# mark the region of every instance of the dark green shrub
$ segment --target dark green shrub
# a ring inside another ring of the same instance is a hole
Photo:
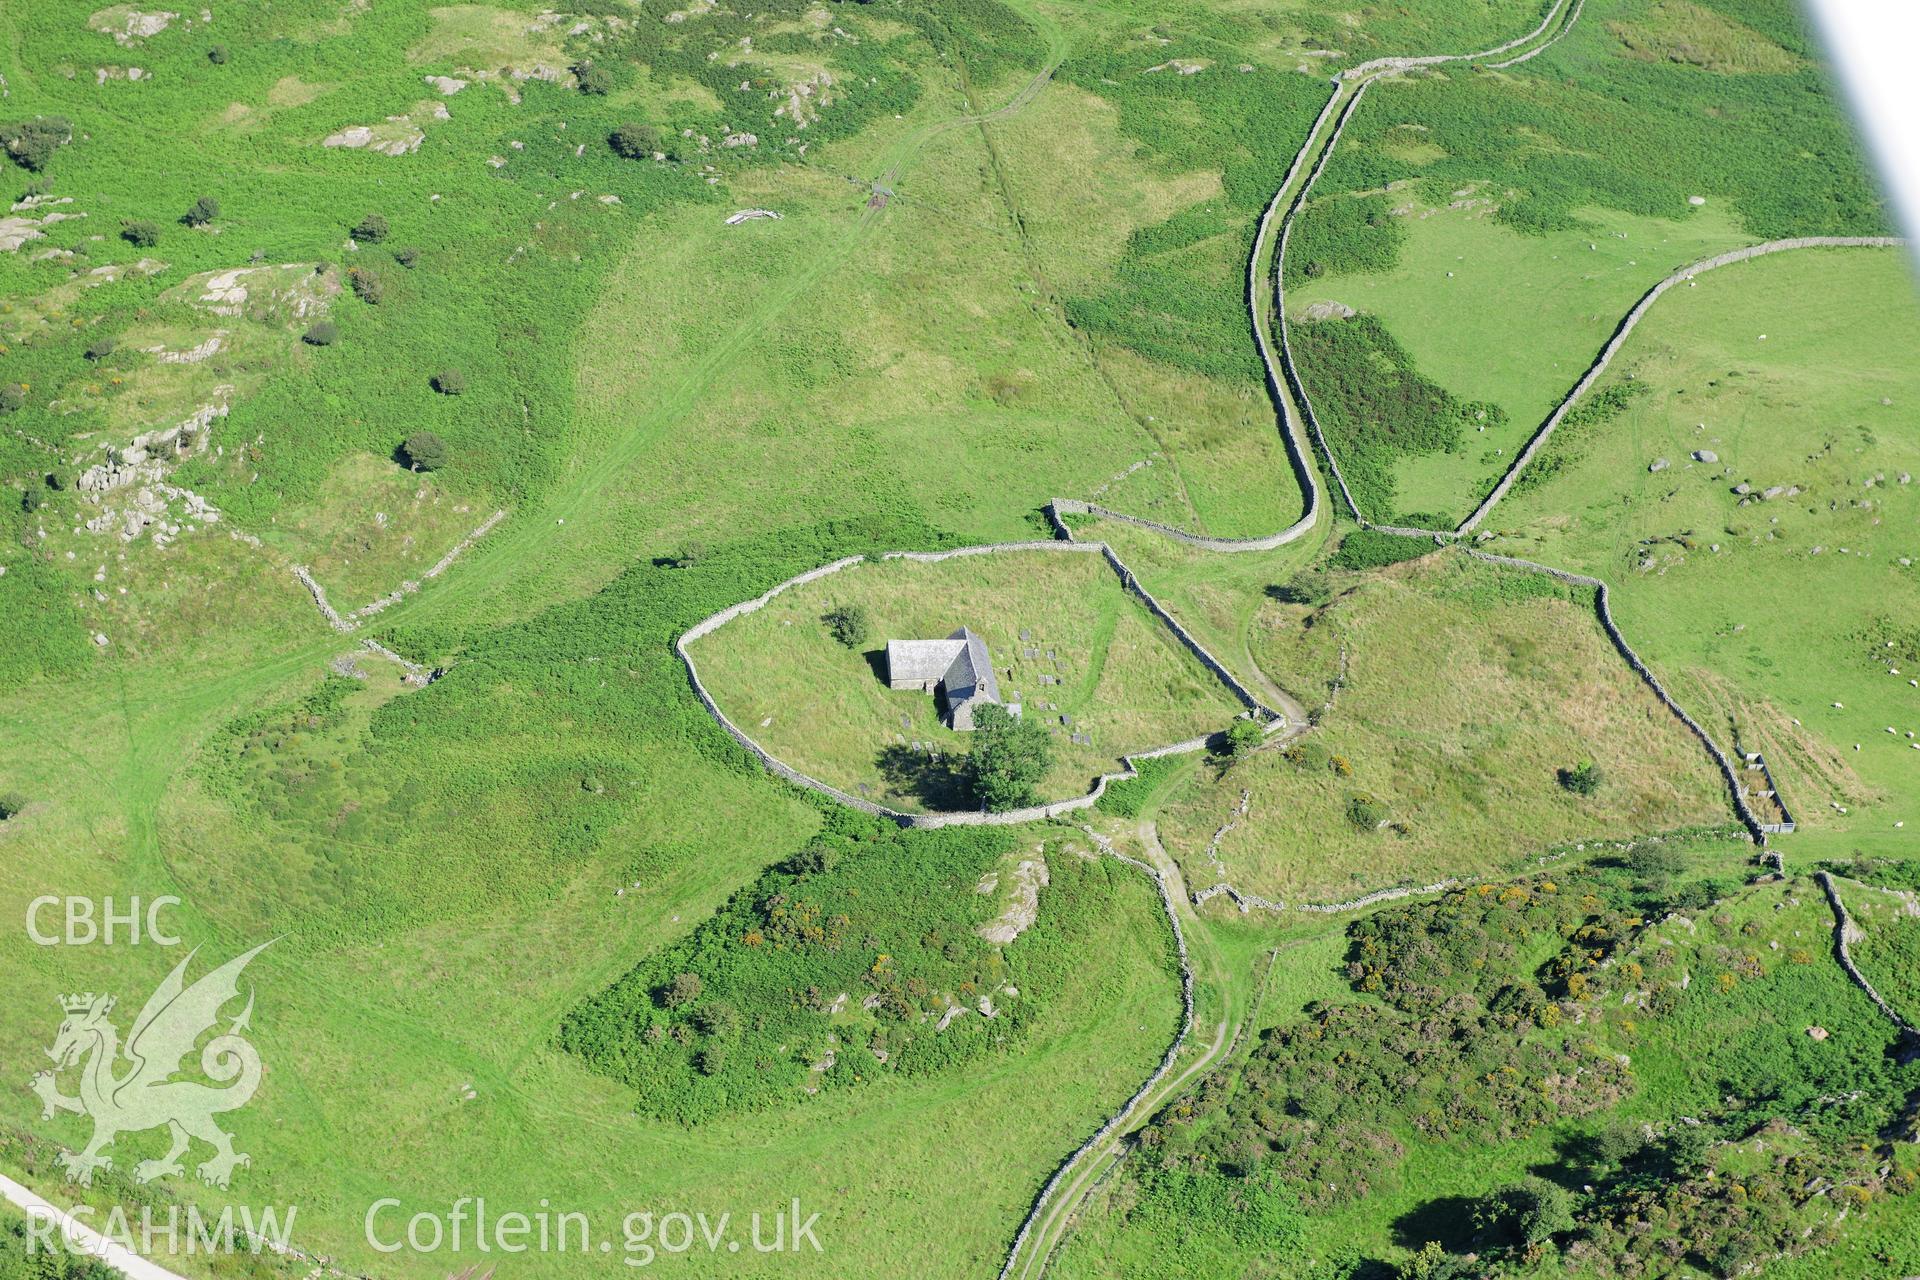
[[[1390,811],[1382,802],[1366,793],[1357,793],[1349,798],[1347,809],[1348,820],[1358,829],[1365,831],[1374,831],[1389,819]]]
[[[315,346],[330,346],[339,338],[338,329],[334,322],[323,319],[310,326],[301,339],[306,343]]]
[[[124,222],[120,232],[121,238],[137,248],[150,248],[157,244],[160,237],[160,229],[154,222],[143,220]]]
[[[1348,570],[1361,570],[1382,567],[1426,555],[1436,550],[1432,538],[1412,537],[1387,533],[1374,529],[1355,529],[1344,538],[1330,562],[1335,567]]]
[[[390,228],[387,219],[378,213],[370,213],[351,229],[350,235],[355,241],[365,244],[379,243],[387,238]]]
[[[0,793],[0,821],[9,820],[24,810],[28,802],[25,796],[18,792]]]
[[[207,59],[214,65],[225,65],[229,59],[228,47],[223,44],[215,44],[207,50]]]
[[[1669,844],[1641,844],[1629,852],[1625,861],[1637,881],[1659,890],[1664,890],[1685,870],[1686,858],[1679,850]]]
[[[648,159],[661,148],[659,132],[651,125],[635,122],[628,122],[616,127],[610,134],[608,139],[609,145],[616,154],[627,159]]]
[[[62,116],[49,116],[12,124],[0,125],[0,145],[13,160],[22,167],[33,172],[43,171],[56,151],[72,139],[72,125]]]
[[[594,96],[604,96],[615,86],[611,72],[605,67],[590,61],[584,61],[576,64],[572,69],[576,77],[579,91],[584,94]]]
[[[708,549],[704,543],[697,540],[690,540],[682,545],[671,554],[663,558],[666,565],[671,568],[684,569],[693,567],[706,558]]]
[[[1594,761],[1589,760],[1571,768],[1560,768],[1557,772],[1558,783],[1566,790],[1575,794],[1589,797],[1595,795],[1604,783],[1604,774]]]
[[[1530,1177],[1485,1195],[1475,1202],[1472,1213],[1474,1223],[1481,1233],[1524,1247],[1545,1245],[1554,1235],[1573,1230],[1572,1196],[1563,1188],[1538,1177]]]
[[[419,249],[410,246],[393,249],[393,258],[402,267],[411,270],[416,266],[419,258]]]
[[[449,456],[449,451],[444,441],[434,432],[422,431],[409,436],[401,446],[401,451],[409,467],[416,471],[433,471],[445,465]]]
[[[220,215],[220,205],[217,199],[209,196],[202,196],[186,211],[181,220],[185,225],[195,227],[206,226]]]
[[[384,281],[376,272],[360,267],[352,267],[348,271],[350,285],[356,296],[370,305],[378,305],[384,298]]]
[[[463,372],[457,369],[447,369],[433,375],[429,380],[433,389],[440,394],[448,396],[462,395],[467,390],[467,381]]]
[[[19,383],[8,383],[0,386],[0,414],[10,414],[19,410],[25,406],[27,398],[27,388]]]
[[[660,995],[660,1001],[663,1006],[670,1009],[683,1007],[698,998],[705,986],[697,973],[683,972],[676,975],[668,986],[663,989]]]
[[[117,340],[110,336],[103,336],[90,343],[83,353],[86,360],[97,362],[112,354],[117,347]]]
[[[1280,602],[1318,607],[1325,604],[1331,597],[1331,586],[1325,574],[1311,571],[1299,573],[1287,583],[1269,585],[1266,589],[1267,597]]]
[[[863,605],[853,604],[835,606],[822,616],[822,621],[836,640],[848,648],[857,648],[866,642],[870,632],[869,613]]]

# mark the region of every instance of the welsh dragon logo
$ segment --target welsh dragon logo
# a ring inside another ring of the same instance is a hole
[[[240,973],[270,942],[242,954],[186,987],[183,976],[194,953],[189,953],[156,988],[133,1023],[124,1046],[110,1018],[114,997],[89,993],[61,998],[65,1016],[48,1054],[56,1066],[33,1076],[31,1087],[44,1103],[43,1119],[64,1111],[86,1115],[94,1121],[93,1136],[82,1151],[63,1151],[60,1158],[69,1180],[90,1186],[96,1169],[112,1169],[112,1158],[102,1153],[119,1135],[167,1126],[172,1144],[163,1158],[138,1162],[132,1174],[139,1183],[183,1172],[180,1160],[196,1138],[214,1148],[214,1154],[196,1167],[201,1179],[225,1189],[236,1167],[250,1164],[250,1156],[234,1150],[232,1137],[214,1122],[214,1116],[245,1106],[261,1083],[262,1063],[256,1048],[240,1034],[248,1028],[254,1000],[249,988],[245,1008],[200,1050],[200,1070],[222,1088],[176,1077],[203,1033],[216,1027],[222,1007],[238,997]],[[56,1073],[80,1065],[78,1096],[61,1094]]]

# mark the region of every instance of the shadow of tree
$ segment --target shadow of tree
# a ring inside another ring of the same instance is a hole
[[[876,754],[876,764],[886,782],[896,789],[911,794],[930,808],[938,810],[960,810],[974,807],[970,784],[965,776],[965,758],[948,754],[934,758],[930,753],[918,752],[900,744],[889,744]]]
[[[1427,1201],[1396,1218],[1392,1224],[1396,1243],[1416,1251],[1429,1241],[1436,1241],[1450,1253],[1464,1253],[1471,1247],[1476,1233],[1472,1213],[1474,1202],[1470,1197],[1446,1196]]]

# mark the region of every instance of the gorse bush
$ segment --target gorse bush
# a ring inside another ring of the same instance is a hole
[[[467,380],[465,374],[457,369],[447,369],[433,374],[429,380],[433,390],[442,395],[455,396],[463,394],[467,389]]]
[[[144,220],[137,220],[123,223],[120,233],[121,238],[131,245],[140,248],[150,248],[158,244],[161,232],[156,223]]]
[[[332,321],[323,319],[310,326],[301,337],[304,343],[316,346],[330,346],[338,340],[339,334],[337,325]]]
[[[186,225],[196,227],[206,226],[220,216],[220,205],[218,200],[212,197],[203,196],[198,198],[182,217],[182,222]]]
[[[385,283],[381,276],[370,269],[356,266],[349,269],[347,274],[352,292],[359,298],[370,305],[379,305],[385,297]]]
[[[579,91],[590,96],[603,96],[609,93],[614,86],[614,79],[610,70],[604,66],[594,62],[588,61],[575,64],[572,69],[575,74]]]
[[[386,239],[390,232],[388,220],[382,215],[377,213],[368,213],[350,231],[351,237],[357,242],[364,244],[377,244]]]

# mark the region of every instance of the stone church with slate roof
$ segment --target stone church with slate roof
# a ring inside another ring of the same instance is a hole
[[[972,731],[977,708],[1001,700],[987,644],[968,628],[963,626],[941,640],[888,640],[886,650],[889,684],[892,689],[915,689],[943,696],[949,726],[958,731]]]

